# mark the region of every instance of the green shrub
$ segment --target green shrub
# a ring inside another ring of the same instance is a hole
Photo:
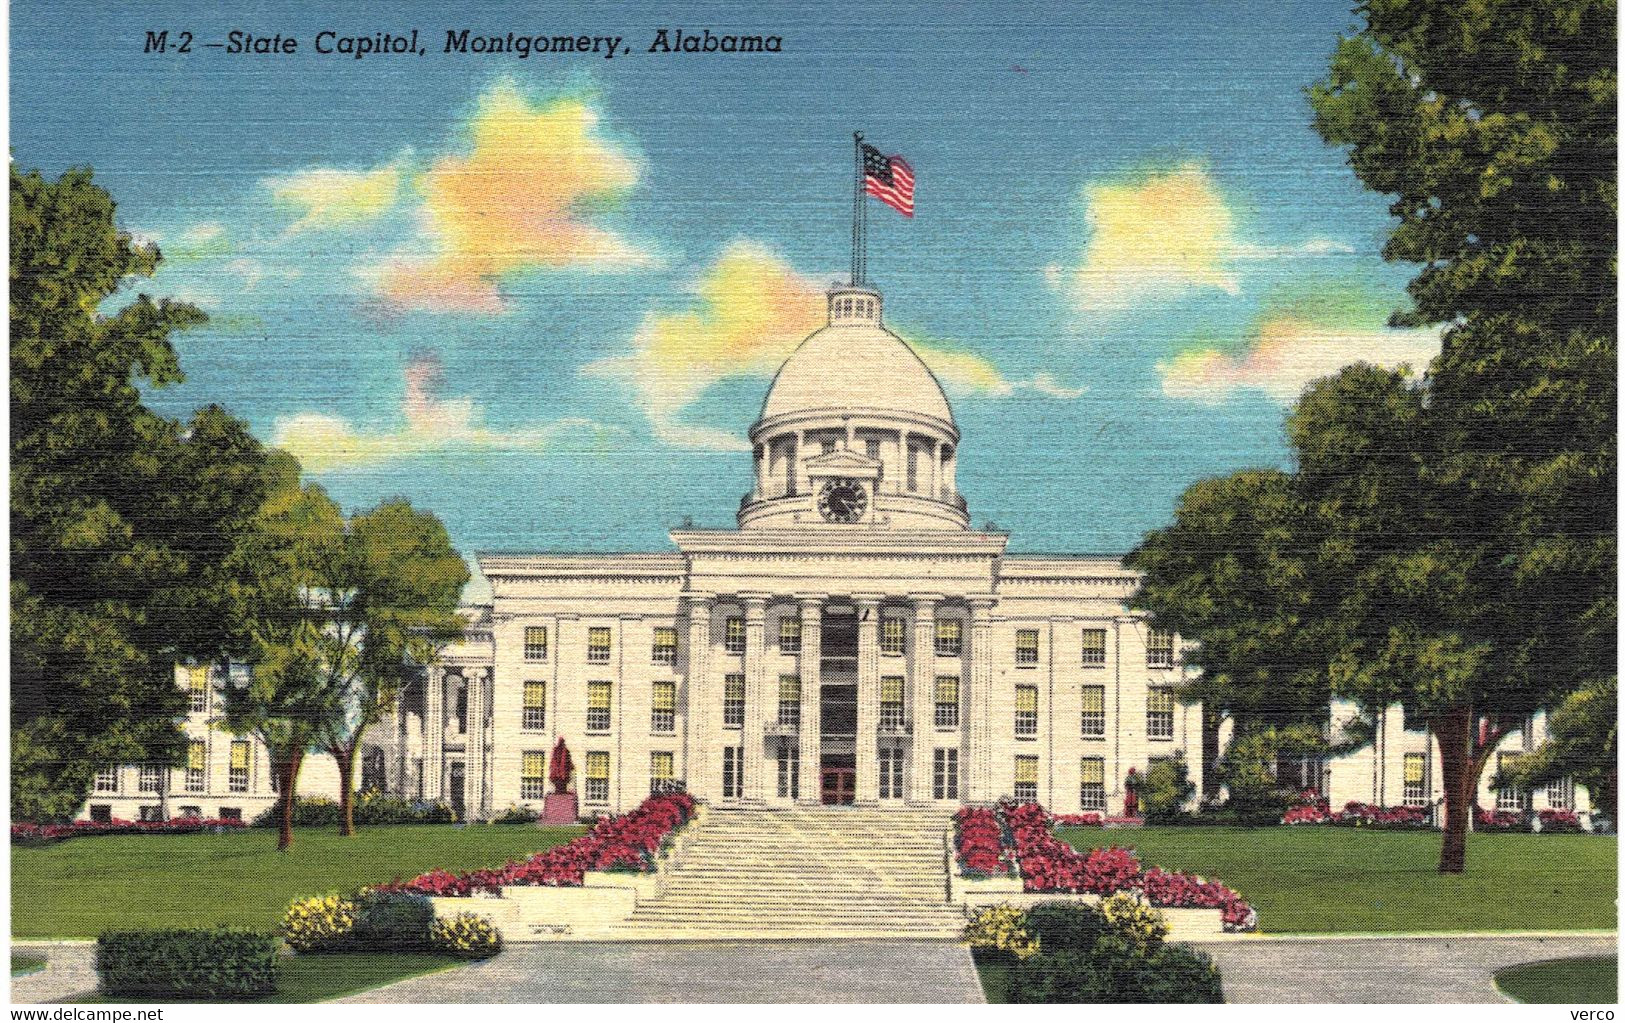
[[[1209,954],[1189,945],[1165,945],[1151,957],[1151,976],[1143,993],[1147,1002],[1166,1003],[1215,1004],[1224,1002],[1221,975]]]
[[[1169,931],[1164,915],[1150,904],[1140,891],[1117,891],[1102,900],[1100,907],[1101,914],[1114,933],[1132,943],[1144,953],[1151,954],[1160,948]]]
[[[528,824],[536,822],[539,815],[535,810],[517,805],[511,805],[491,821],[496,824]]]
[[[1140,945],[1115,933],[1102,936],[1088,952],[1070,951],[1044,952],[1014,966],[1009,989],[1012,1002],[1033,1004],[1054,1003],[1207,1003],[1223,1001],[1218,971],[1206,954],[1186,946],[1164,945],[1148,955]]]
[[[455,819],[449,804],[442,802],[413,801],[369,790],[358,795],[352,810],[356,826],[425,823],[451,823]],[[296,797],[293,812],[293,825],[299,827],[337,827],[341,817],[339,803],[326,797]],[[252,825],[256,827],[276,827],[280,825],[280,807],[274,804],[254,818]]]
[[[1111,930],[1099,909],[1091,905],[1066,901],[1040,903],[1026,911],[1024,926],[1025,931],[1038,940],[1040,952],[1089,952],[1099,938]]]
[[[467,959],[479,960],[494,957],[501,951],[503,942],[500,933],[487,917],[465,911],[435,921],[430,930],[431,945],[437,951]]]
[[[419,951],[428,947],[434,918],[433,905],[427,897],[410,893],[364,890],[355,899],[354,925],[351,936],[353,946],[359,950],[382,952],[403,951]]]
[[[1195,785],[1188,779],[1188,770],[1183,758],[1177,755],[1154,763],[1144,775],[1138,775],[1129,783],[1139,799],[1140,811],[1148,824],[1176,824],[1184,813],[1184,807],[1195,791]]]
[[[962,932],[962,940],[973,948],[1003,953],[1015,959],[1022,959],[1037,953],[1039,944],[1024,926],[1024,913],[1009,904],[1002,904],[979,909],[971,918]]]
[[[254,998],[275,993],[278,962],[277,936],[243,929],[219,928],[189,929],[107,932],[98,939],[95,962],[101,992],[109,996],[143,999],[216,1001]]]
[[[295,900],[290,904],[281,923],[280,932],[287,944],[297,952],[308,953],[343,951],[352,947],[353,933],[356,921],[356,903],[348,897],[331,894]]]

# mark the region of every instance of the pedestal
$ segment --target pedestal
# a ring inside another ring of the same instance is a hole
[[[543,810],[538,823],[545,825],[576,824],[578,819],[578,806],[576,793],[553,793],[545,796]]]

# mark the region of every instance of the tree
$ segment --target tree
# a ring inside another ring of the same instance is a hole
[[[1548,721],[1548,738],[1530,754],[1521,757],[1507,767],[1500,781],[1526,789],[1570,777],[1587,787],[1595,806],[1617,821],[1618,776],[1617,755],[1617,679],[1611,677],[1568,695],[1550,714]]]
[[[1549,703],[1612,678],[1616,635],[1617,91],[1615,4],[1606,0],[1494,0],[1469,6],[1433,0],[1367,0],[1358,7],[1366,26],[1339,42],[1327,78],[1309,89],[1317,129],[1328,143],[1347,147],[1351,169],[1369,189],[1393,195],[1394,227],[1383,256],[1422,265],[1409,287],[1412,306],[1393,315],[1395,325],[1444,324],[1441,352],[1416,396],[1426,461],[1409,467],[1428,502],[1429,535],[1417,537],[1408,555],[1383,558],[1387,578],[1368,577],[1369,588],[1442,613],[1415,626],[1395,617],[1386,642],[1373,631],[1345,651],[1346,683],[1368,692],[1382,682],[1420,705],[1440,741],[1446,788],[1446,828],[1440,870],[1462,871],[1469,805],[1483,761],[1509,723],[1501,717],[1538,693]]]
[[[457,612],[459,598],[469,576],[466,564],[454,551],[442,522],[431,513],[416,511],[404,498],[385,502],[349,522],[338,557],[325,561],[318,585],[325,596],[328,622],[320,637],[327,684],[335,694],[337,707],[318,730],[320,747],[334,757],[340,773],[341,835],[354,835],[353,807],[355,763],[367,729],[396,707],[415,665],[428,665],[442,646],[461,636],[464,622]]]
[[[10,182],[11,473],[12,809],[16,819],[63,819],[78,812],[97,766],[112,763],[179,763],[185,747],[176,725],[185,703],[173,676],[177,659],[219,660],[233,652],[241,635],[235,616],[236,553],[262,501],[264,452],[242,423],[211,405],[183,424],[158,415],[142,404],[140,386],[161,387],[184,379],[169,336],[206,320],[193,306],[141,295],[113,313],[101,307],[133,277],[150,276],[162,260],[156,246],[138,244],[114,226],[114,203],[85,170],[68,171],[53,183],[12,166]]]
[[[1225,716],[1235,721],[1232,761],[1245,749],[1254,762],[1234,765],[1230,775],[1263,778],[1273,771],[1273,755],[1288,736],[1297,750],[1325,719],[1330,691],[1324,657],[1305,620],[1316,598],[1308,565],[1314,547],[1307,535],[1310,520],[1288,474],[1272,470],[1249,470],[1195,483],[1181,495],[1171,526],[1151,532],[1124,562],[1142,574],[1132,605],[1150,611],[1158,623],[1192,642],[1185,652],[1186,663],[1201,670],[1183,696],[1203,704],[1204,793],[1215,793],[1222,778],[1217,728]],[[1242,786],[1230,785],[1233,799]]]

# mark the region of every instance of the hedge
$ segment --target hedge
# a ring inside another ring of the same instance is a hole
[[[275,935],[234,928],[192,928],[188,929],[105,932],[98,939],[95,961],[102,994],[145,999],[216,1001],[250,999],[276,992],[279,944]]]

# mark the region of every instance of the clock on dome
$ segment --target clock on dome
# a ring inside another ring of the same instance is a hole
[[[826,520],[838,523],[851,523],[859,521],[867,510],[868,496],[862,483],[855,479],[835,478],[825,483],[818,494],[817,508]]]

